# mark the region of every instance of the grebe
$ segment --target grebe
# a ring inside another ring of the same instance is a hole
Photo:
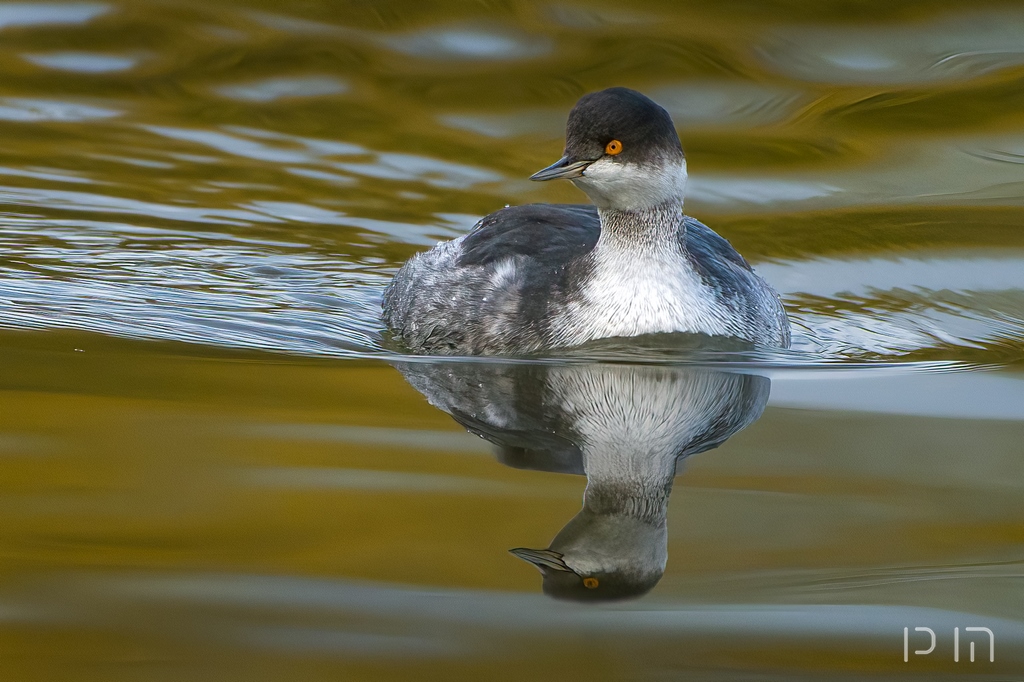
[[[383,319],[396,338],[414,352],[440,354],[523,354],[578,345],[595,339],[678,332],[737,338],[757,345],[786,348],[790,342],[789,321],[778,295],[723,238],[682,211],[687,174],[685,157],[671,117],[663,108],[639,92],[618,86],[583,96],[568,115],[564,156],[530,178],[535,181],[570,179],[595,205],[536,204],[504,208],[481,219],[470,233],[413,256],[394,277],[383,297]]]

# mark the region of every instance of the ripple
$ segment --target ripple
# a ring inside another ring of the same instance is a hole
[[[824,199],[843,192],[840,187],[821,182],[763,178],[744,178],[732,176],[718,176],[704,174],[696,177],[692,176],[687,180],[688,194],[699,202],[714,205],[734,207],[738,205],[764,205],[803,202],[813,199]]]
[[[384,491],[410,493],[481,495],[503,495],[518,496],[529,495],[530,490],[524,486],[465,476],[445,475],[394,471],[317,467],[279,467],[273,468],[254,469],[243,472],[243,479],[248,483],[264,487],[315,490],[319,489]]]
[[[502,175],[487,169],[425,156],[398,152],[375,152],[362,146],[348,142],[300,137],[241,127],[232,127],[223,131],[155,126],[143,126],[146,130],[168,138],[195,143],[232,155],[266,162],[301,165],[315,165],[324,168],[343,171],[352,175],[381,180],[415,181],[442,188],[466,189],[475,185],[502,180]],[[369,160],[333,161],[336,156],[372,157]],[[290,168],[289,172],[296,173],[296,168]],[[270,142],[282,143],[273,146]]]
[[[722,604],[684,605],[652,599],[619,607],[569,609],[558,603],[545,602],[543,596],[488,590],[462,590],[433,586],[429,588],[376,582],[320,579],[291,576],[265,576],[234,574],[169,574],[99,579],[92,584],[108,598],[135,604],[141,599],[276,610],[305,609],[329,613],[336,620],[347,614],[359,619],[398,619],[406,632],[413,628],[445,633],[456,641],[493,647],[493,641],[479,642],[480,634],[493,629],[508,637],[583,631],[594,636],[642,632],[647,640],[658,638],[676,642],[691,636],[721,635],[732,641],[768,637],[786,642],[789,638],[810,639],[820,644],[823,638],[847,646],[851,640],[891,653],[894,633],[899,633],[906,622],[926,622],[950,632],[955,625],[982,620],[1005,635],[1006,651],[1020,651],[1011,644],[1024,642],[1024,625],[1016,620],[934,608],[864,604],[822,605],[793,603],[781,604]],[[453,633],[450,628],[461,627],[465,630]],[[1024,656],[1009,654],[1016,661]]]
[[[811,377],[806,373],[791,375],[784,372],[773,373],[770,403],[775,406],[806,410],[855,412],[951,419],[1010,421],[1024,421],[1024,380],[982,372],[958,373],[954,375],[941,373],[901,373],[873,374],[869,372],[845,373],[818,371]]]
[[[97,3],[61,3],[36,2],[32,3],[0,3],[0,28],[71,24],[82,24],[106,13],[111,9],[109,5]]]
[[[271,78],[242,84],[220,86],[214,91],[223,96],[241,101],[265,103],[287,98],[309,98],[331,96],[347,93],[349,86],[340,80],[331,76],[308,75],[304,76]]]
[[[414,636],[360,632],[326,628],[303,627],[291,625],[270,626],[262,625],[252,625],[235,629],[239,639],[250,648],[262,651],[266,650],[285,652],[293,655],[326,654],[342,657],[346,660],[362,657],[385,657],[389,659],[426,659],[438,657],[454,658],[465,653],[465,648],[452,641],[435,636]]]
[[[709,126],[729,126],[739,124],[759,126],[781,122],[792,116],[805,97],[801,92],[752,82],[706,81],[694,81],[654,88],[647,94],[671,113],[678,127],[683,128],[696,125]]]
[[[70,174],[68,172],[55,169],[29,168],[16,168],[0,167],[0,176],[5,176],[22,177],[53,182],[80,184],[102,184],[89,178]]]
[[[821,212],[852,206],[1020,206],[1024,196],[1024,136],[969,130],[861,137],[846,128],[850,114],[886,104],[844,85],[929,81],[928,92],[943,93],[942,82],[979,75],[1024,56],[1017,39],[1024,21],[1021,11],[962,12],[911,23],[753,26],[740,40],[723,41],[716,18],[696,55],[662,51],[671,68],[650,62],[631,35],[645,32],[667,49],[685,33],[643,9],[547,8],[531,20],[480,21],[475,13],[404,17],[295,8],[304,18],[263,14],[243,8],[198,9],[188,21],[169,17],[142,52],[130,34],[143,11],[127,16],[104,3],[0,3],[0,28],[81,23],[111,13],[95,30],[109,42],[33,40],[50,32],[21,31],[11,56],[66,75],[20,65],[0,104],[11,150],[0,168],[4,259],[0,266],[6,326],[79,328],[121,335],[310,354],[381,353],[378,300],[389,273],[414,250],[465,233],[481,214],[509,198],[578,200],[570,188],[517,183],[508,178],[548,158],[564,126],[567,100],[598,81],[639,82],[674,114],[681,128],[714,129],[694,156],[688,205],[713,213]],[[905,360],[908,354],[1012,358],[1023,337],[1020,255],[909,253],[905,256],[797,259],[760,264],[759,270],[784,291],[796,327],[795,348],[806,358],[845,362]],[[782,224],[784,245],[762,253],[813,253],[821,244]],[[781,171],[758,161],[791,142],[824,151],[796,156]],[[120,99],[72,101],[82,84],[111,89]],[[885,226],[856,222],[858,248],[865,248]],[[453,102],[451,69],[464,66],[459,87],[481,96]],[[358,86],[360,98],[338,108],[316,100],[348,93]],[[739,57],[751,39],[761,46],[762,65]],[[731,172],[702,170],[700,157],[727,160]],[[1013,220],[1005,220],[983,242],[995,244]],[[794,79],[834,85],[832,94]],[[188,35],[202,42],[201,49],[184,49]],[[742,153],[749,141],[764,144],[757,153]],[[750,132],[730,138],[727,128],[746,127]],[[86,75],[126,72],[110,80]]]
[[[239,136],[211,130],[181,128],[164,126],[143,126],[147,131],[172,139],[190,142],[233,155],[273,163],[307,163],[317,158],[307,150],[297,150],[277,148]]]
[[[298,176],[327,182],[331,184],[345,186],[351,186],[357,184],[357,180],[353,177],[325,171],[313,169],[297,167],[292,167],[287,169],[288,173]]]
[[[799,330],[794,332],[794,347],[805,351],[850,358],[855,357],[893,358],[921,351],[944,350],[948,353],[970,349],[984,350],[992,361],[1007,362],[1019,361],[1024,340],[1024,321],[1020,314],[1021,297],[1004,301],[1004,309],[986,309],[982,299],[967,296],[957,304],[949,304],[936,295],[908,296],[889,293],[876,297],[840,301],[822,300],[809,301],[787,297],[787,304],[792,307],[790,318]]]
[[[759,49],[767,64],[788,75],[817,82],[852,84],[917,84],[949,80],[967,80],[997,70],[1024,64],[1024,45],[1019,38],[1024,32],[1024,14],[1016,11],[964,13],[918,23],[878,24],[862,27],[847,26],[795,27],[777,29]]]
[[[385,36],[380,40],[389,48],[402,54],[424,58],[471,61],[484,60],[505,60],[537,58],[551,51],[551,43],[545,39],[517,32],[485,28],[464,27],[458,28],[438,28],[434,27],[402,35]]]
[[[313,36],[322,35],[335,36],[345,31],[342,27],[329,23],[260,11],[251,11],[246,13],[252,20],[265,27],[285,32]]]
[[[379,153],[375,161],[370,163],[344,162],[333,163],[333,167],[370,178],[394,180],[417,180],[436,187],[460,189],[466,189],[478,184],[494,182],[502,179],[501,175],[492,171],[463,164],[416,155],[403,153]]]
[[[309,423],[262,423],[244,426],[240,434],[262,440],[269,439],[289,441],[322,442],[376,448],[396,448],[482,455],[490,455],[492,448],[486,441],[477,436],[461,431],[441,431],[422,429],[407,429]]]
[[[530,134],[553,138],[561,135],[564,128],[566,116],[565,111],[551,110],[522,111],[510,114],[446,114],[438,116],[438,121],[443,125],[456,129],[494,138],[507,138]]]
[[[8,259],[0,268],[0,296],[5,306],[4,327],[71,328],[131,337],[163,339],[314,355],[381,354],[379,299],[388,274],[379,262],[327,258],[302,241],[282,241],[274,231],[257,240],[237,235],[102,221],[6,216],[0,242]],[[760,263],[756,269],[783,293],[794,324],[794,357],[779,361],[893,359],[931,349],[997,349],[1002,357],[1024,346],[1024,256],[995,257],[980,252],[975,256],[937,253],[930,256],[853,259],[818,258]],[[19,204],[220,225],[283,224],[331,225],[362,231],[367,241],[433,244],[436,239],[456,237],[470,227],[477,216],[462,214],[437,215],[425,225],[373,219],[295,202],[255,200],[234,209],[166,206],[83,192],[0,187],[0,200]]]
[[[846,296],[864,296],[880,290],[901,289],[964,291],[988,291],[1015,290],[1024,292],[1024,254],[1003,254],[991,257],[985,251],[972,258],[961,252],[953,254],[936,253],[865,258],[821,258],[810,260],[767,262],[758,265],[757,271],[785,294],[806,294],[825,297]]]
[[[138,62],[138,58],[132,57],[84,52],[56,52],[43,54],[28,54],[22,55],[24,59],[34,64],[48,68],[78,73],[101,74],[131,70]]]
[[[317,355],[336,355],[354,351],[367,352],[379,347],[379,297],[384,277],[352,264],[319,258],[296,249],[299,245],[261,243],[227,235],[182,234],[176,230],[69,220],[65,229],[50,222],[24,218],[20,225],[8,216],[0,240],[8,258],[0,267],[0,297],[5,311],[2,326],[20,328],[70,328],[133,338],[166,339],[239,348],[251,348]],[[152,248],[137,248],[148,241]]]
[[[20,122],[32,122],[55,121],[74,122],[110,118],[120,116],[122,112],[115,110],[88,105],[54,100],[10,97],[0,99],[0,120]]]
[[[90,212],[137,215],[185,222],[231,224],[249,224],[255,222],[277,222],[275,218],[257,212],[226,208],[210,208],[182,205],[168,205],[114,196],[75,191],[40,188],[21,188],[0,186],[0,204],[15,204]]]
[[[800,331],[794,335],[794,346],[810,351],[854,356],[863,354],[892,357],[937,347],[983,348],[1024,346],[1024,256],[987,257],[983,253],[972,259],[959,254],[935,254],[931,256],[854,259],[818,259],[758,264],[757,271],[780,290]]]
[[[915,139],[894,141],[861,166],[796,171],[775,175],[712,174],[691,166],[688,182],[688,197],[708,210],[740,212],[755,204],[763,209],[804,211],[853,206],[936,205],[1024,205],[1024,164],[1019,161],[1024,151],[1024,136],[1008,134],[1002,135],[947,137],[919,137]],[[828,115],[842,117],[842,111],[835,110]]]

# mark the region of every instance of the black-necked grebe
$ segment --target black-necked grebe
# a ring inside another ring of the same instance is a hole
[[[531,180],[571,179],[596,205],[537,204],[505,208],[483,218],[468,234],[413,257],[399,270],[383,296],[383,320],[399,340],[416,352],[447,354],[527,354],[547,349],[574,346],[599,338],[678,332],[733,337],[763,346],[789,347],[789,322],[777,293],[759,277],[725,239],[681,211],[687,175],[685,157],[671,117],[663,108],[637,91],[618,87],[583,96],[569,114],[564,155],[559,161],[531,176]]]
[[[467,363],[405,362],[395,364],[411,385],[439,409],[445,411],[469,431],[493,443],[498,460],[517,468],[587,475],[582,508],[544,549],[516,548],[511,553],[535,565],[542,572],[544,592],[552,597],[588,601],[639,597],[654,587],[665,571],[668,549],[667,521],[669,497],[683,458],[717,447],[761,416],[771,392],[768,377],[698,368],[608,363]]]

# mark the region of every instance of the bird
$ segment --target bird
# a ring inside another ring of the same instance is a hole
[[[589,602],[637,598],[654,588],[665,572],[668,554],[668,506],[674,480],[685,458],[716,448],[760,417],[770,396],[770,378],[703,367],[616,363],[398,362],[393,364],[432,405],[452,416],[462,427],[492,443],[498,460],[509,467],[587,476],[582,507],[542,550],[519,546],[509,551],[541,571],[543,593],[554,598]]]
[[[576,347],[598,339],[668,333],[683,333],[732,338],[760,347],[789,348],[791,326],[778,294],[723,237],[682,211],[687,177],[686,157],[670,114],[644,94],[621,86],[585,94],[568,114],[563,157],[530,177],[535,181],[567,179],[586,194],[593,204],[532,204],[506,207],[482,218],[469,233],[413,256],[398,270],[382,296],[383,318],[392,339],[413,353],[437,355],[531,355],[555,349]]]

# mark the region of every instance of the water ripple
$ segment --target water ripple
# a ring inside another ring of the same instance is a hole
[[[188,20],[163,13],[143,46],[131,39],[135,19],[105,3],[0,3],[0,29],[20,41],[10,50],[8,86],[0,100],[0,125],[11,142],[1,165],[0,284],[6,327],[85,329],[117,335],[311,354],[384,353],[378,299],[389,274],[414,251],[462,234],[483,214],[506,203],[582,200],[573,189],[525,182],[527,174],[558,151],[567,108],[583,90],[636,79],[677,118],[692,155],[689,210],[738,216],[832,214],[847,207],[1019,207],[1023,193],[1022,139],[1013,126],[922,129],[894,135],[882,125],[869,136],[852,135],[848,122],[952,92],[944,82],[987,74],[1020,61],[1020,12],[966,12],[878,26],[743,23],[739,34],[711,18],[704,37],[648,11],[547,8],[534,19],[485,20],[472,13],[425,17],[292,11],[294,17],[226,7],[193,8]],[[799,231],[782,218],[774,225],[788,259],[762,262],[759,270],[783,292],[794,322],[796,354],[809,361],[846,362],[965,358],[1014,360],[1023,339],[1022,258],[1007,250],[1011,229],[993,225],[990,254],[877,253],[899,239],[867,217],[853,237],[828,230],[825,238]],[[62,32],[86,35],[95,18],[104,42],[34,39]],[[761,262],[778,252],[768,247],[745,254]],[[974,243],[966,228],[957,235],[966,247]],[[865,83],[891,86],[888,92],[864,89]],[[841,254],[854,248],[872,250],[862,257]],[[448,71],[460,68],[459,86]]]
[[[760,48],[764,59],[775,68],[799,78],[831,83],[923,84],[936,81],[968,79],[1024,63],[1024,47],[1019,39],[1024,25],[1024,14],[1013,10],[1001,12],[960,12],[918,23],[880,24],[862,27],[788,27],[777,30]]]
[[[130,70],[140,61],[134,57],[85,52],[55,52],[40,54],[26,54],[22,56],[25,60],[42,67],[79,73],[94,74],[103,74]]]
[[[0,98],[0,121],[29,122],[59,121],[68,122],[73,122],[112,118],[118,116],[122,113],[116,110],[81,104],[55,100],[27,98],[9,98]]]
[[[110,5],[98,3],[65,3],[35,2],[33,3],[6,3],[0,4],[0,29],[11,27],[24,27],[69,24],[83,24],[110,11]]]
[[[344,94],[349,89],[347,84],[333,77],[309,75],[307,76],[274,78],[234,85],[227,85],[216,88],[217,93],[226,97],[248,102],[266,103],[285,98],[304,97],[320,97]]]

